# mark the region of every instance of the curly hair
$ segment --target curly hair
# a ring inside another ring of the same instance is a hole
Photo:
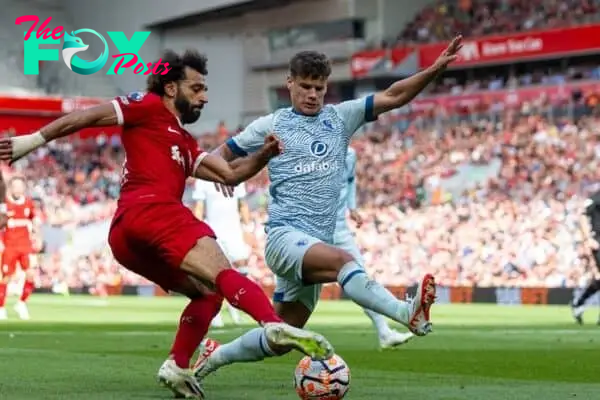
[[[314,51],[304,51],[298,53],[292,57],[289,63],[289,70],[291,77],[297,77],[315,79],[327,79],[331,73],[331,62],[325,54]]]
[[[193,69],[203,75],[207,75],[207,57],[196,50],[188,49],[181,55],[171,50],[165,50],[160,58],[162,63],[158,74],[152,74],[148,76],[146,91],[161,96],[165,96],[165,85],[172,82],[177,82],[185,79],[185,66]],[[168,63],[169,71],[163,75],[159,73],[165,70],[164,64]]]

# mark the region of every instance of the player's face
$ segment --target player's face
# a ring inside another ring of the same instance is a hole
[[[327,78],[318,78],[318,79],[298,77],[288,77],[287,86],[290,92],[292,105],[296,111],[306,115],[314,115],[318,114],[323,106],[325,95],[327,91]]]
[[[12,180],[10,187],[10,192],[13,198],[20,198],[24,196],[25,192],[25,184],[22,180],[18,179],[17,179],[13,181]]]
[[[180,81],[177,87],[177,93],[174,100],[175,109],[180,113],[180,119],[183,124],[190,124],[196,122],[199,118],[201,114],[201,110],[208,101],[207,94],[207,88],[205,80],[205,76],[190,68],[185,68],[185,74],[186,76],[184,80]]]

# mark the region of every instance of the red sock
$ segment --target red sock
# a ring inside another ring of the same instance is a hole
[[[243,311],[249,315],[260,324],[272,322],[281,322],[282,320],[276,313],[270,301],[261,288],[256,284],[233,269],[226,269],[217,275],[215,285],[218,292],[229,301],[231,305]]]
[[[24,284],[24,285],[20,299],[20,301],[25,302],[26,302],[29,297],[32,293],[35,287],[33,281],[29,280],[26,280]]]
[[[203,339],[208,331],[211,321],[221,308],[222,300],[222,296],[216,295],[205,296],[197,299],[191,300],[182,313],[179,325],[171,351],[171,356],[177,365],[181,368],[189,368],[191,359]]]
[[[2,282],[0,282],[0,308],[3,308],[5,304],[7,291],[7,284]]]

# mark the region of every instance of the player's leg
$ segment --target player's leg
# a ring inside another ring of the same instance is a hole
[[[395,330],[391,329],[387,320],[384,316],[367,308],[363,308],[364,313],[368,316],[377,332],[379,341],[379,345],[381,349],[394,348],[407,342],[415,336],[411,332],[401,333]],[[352,234],[349,230],[342,230],[335,233],[334,238],[334,246],[348,252],[360,265],[364,267],[364,260],[356,243]]]
[[[160,216],[150,215],[144,218],[144,225],[137,225],[132,237],[141,237],[152,243],[169,266],[179,266],[180,270],[194,277],[229,301],[233,306],[244,311],[265,327],[265,334],[276,344],[291,344],[296,349],[312,357],[321,358],[329,357],[332,353],[331,345],[320,335],[310,332],[299,330],[282,323],[281,319],[276,313],[273,306],[261,287],[230,267],[229,262],[215,239],[212,230],[204,223],[196,219],[190,210],[182,205],[167,207],[163,206],[159,208]]]
[[[317,303],[322,285],[304,285],[302,281],[302,261],[308,248],[315,243],[321,243],[318,239],[303,234],[292,229],[283,227],[270,230],[267,239],[265,255],[266,261],[269,267],[276,275],[277,281],[273,298],[277,312],[286,323],[301,329],[307,321]],[[280,355],[288,352],[291,348],[268,340],[268,336],[260,336],[259,331],[251,331],[237,339],[221,346],[212,339],[206,343],[196,365],[196,375],[199,379],[203,379],[207,376],[223,366],[239,362],[258,361],[276,354]]]
[[[10,249],[6,249],[2,254],[1,262],[0,266],[1,270],[0,279],[0,320],[4,320],[7,319],[7,314],[5,306],[7,295],[7,289],[9,284],[12,277],[16,271],[18,260],[18,254]]]
[[[198,282],[180,270],[171,268],[151,249],[139,243],[138,238],[130,236],[128,228],[137,215],[125,215],[112,225],[109,235],[109,242],[113,255],[121,265],[159,285],[165,290],[179,293],[191,299],[180,316],[177,331],[168,358],[161,366],[158,372],[157,377],[161,384],[168,387],[176,396],[188,398],[204,398],[204,393],[200,385],[193,376],[189,367],[191,358],[208,330],[210,323],[216,312],[220,309],[222,298],[209,291]]]
[[[33,256],[29,251],[21,251],[18,256],[19,264],[25,275],[24,283],[19,300],[15,305],[14,308],[20,319],[25,320],[29,320],[30,318],[29,311],[26,303],[35,288],[34,281],[33,271],[31,267],[31,263]]]
[[[585,310],[585,304],[589,298],[590,298],[600,290],[600,279],[595,279],[593,277],[591,281],[581,295],[571,304],[572,312],[574,318],[579,324],[583,324],[583,314]],[[600,270],[600,250],[592,250],[592,256],[589,261],[592,263]]]
[[[222,345],[211,339],[206,339],[202,344],[199,357],[194,368],[196,376],[201,380],[222,367],[235,363],[260,361],[273,356],[285,354],[293,349],[293,346],[286,346],[269,339],[269,335],[263,333],[257,328],[246,333],[235,340]],[[278,277],[273,299],[276,310],[286,323],[297,328],[303,328],[309,318],[317,303],[320,293],[321,285],[304,286],[299,282],[293,282]]]
[[[247,276],[244,270],[239,267],[245,266],[243,261],[244,255],[240,253],[239,244],[238,242],[242,239],[240,236],[240,240],[236,240],[233,236],[234,232],[229,235],[231,236],[224,236],[217,239],[218,242],[230,263],[232,263],[235,270],[241,273],[242,275]],[[241,322],[241,316],[239,310],[231,305],[228,301],[225,305],[226,305],[228,312],[232,319],[235,325],[239,325]],[[220,320],[222,326],[224,324],[220,313],[217,318],[221,317]]]
[[[322,243],[313,243],[309,246],[305,244],[311,236],[305,235],[305,239],[301,239],[297,244],[307,247],[302,266],[302,280],[307,284],[338,282],[348,297],[361,306],[383,315],[406,326],[414,334],[420,336],[425,335],[431,331],[431,324],[429,320],[430,307],[434,303],[436,286],[433,276],[426,274],[418,285],[415,297],[409,302],[399,300],[383,286],[368,277],[362,265],[358,262],[347,251]]]

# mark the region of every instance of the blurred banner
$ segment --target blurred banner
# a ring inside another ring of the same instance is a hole
[[[536,31],[499,36],[493,36],[472,40],[465,40],[458,60],[453,64],[452,68],[468,67],[522,62],[528,60],[541,60],[568,56],[590,54],[600,51],[600,24],[591,25],[544,31]],[[448,43],[435,43],[425,45],[411,46],[388,49],[367,50],[355,53],[351,59],[351,73],[354,78],[362,78],[381,74],[382,65],[390,74],[413,55],[417,56],[417,67],[413,73],[432,64],[446,47]]]
[[[446,287],[440,286],[438,290],[436,303],[442,304],[473,303],[489,303],[508,306],[519,305],[566,305],[576,296],[580,295],[582,288],[527,288],[505,287]],[[159,296],[167,295],[163,290],[153,285],[142,285],[138,286],[124,285],[107,286],[106,292],[110,295]],[[329,284],[324,286],[321,295],[322,300],[347,300],[337,284]],[[415,293],[416,287],[385,286],[398,298],[404,299],[407,293]],[[71,294],[88,294],[94,290],[89,287],[70,288]],[[587,307],[600,305],[600,292],[586,302]],[[37,288],[36,293],[52,293],[51,288]],[[265,293],[270,296],[273,292],[274,288],[270,286],[263,286]]]

